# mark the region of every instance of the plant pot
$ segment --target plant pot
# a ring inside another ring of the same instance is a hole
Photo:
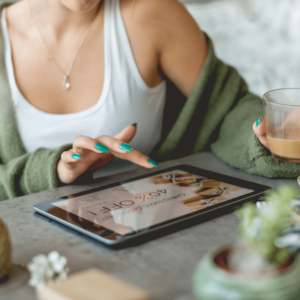
[[[227,259],[230,252],[234,248],[228,247],[207,255],[198,265],[195,272],[193,280],[193,286],[194,294],[198,300],[251,300],[255,299],[264,300],[300,300],[300,260],[298,256],[292,256],[283,264],[277,267],[267,269],[263,271],[255,272],[241,272],[237,270],[233,270],[228,266]]]

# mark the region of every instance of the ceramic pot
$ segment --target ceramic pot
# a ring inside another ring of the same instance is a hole
[[[197,266],[193,279],[193,286],[194,294],[198,300],[251,300],[255,299],[264,300],[300,300],[300,260],[298,256],[292,256],[283,264],[277,267],[258,272],[241,272],[230,269],[227,263],[228,256],[232,248],[228,247],[207,255]]]

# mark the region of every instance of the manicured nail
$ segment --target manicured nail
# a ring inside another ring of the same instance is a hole
[[[134,123],[134,124],[131,125],[135,127],[137,128],[138,124],[139,123]]]
[[[105,152],[103,153],[108,153],[109,151],[109,149],[103,145],[99,143],[98,142],[95,146],[95,148],[99,150],[100,151]]]
[[[120,145],[120,149],[125,150],[125,151],[130,152],[132,149],[132,147],[124,143],[123,143],[121,144]]]
[[[259,117],[256,121],[256,126],[258,127],[260,123],[261,117]]]
[[[151,159],[148,159],[148,162],[155,167],[158,167],[158,163],[157,163]]]
[[[77,154],[73,154],[72,157],[73,159],[78,160],[82,157],[81,156]]]

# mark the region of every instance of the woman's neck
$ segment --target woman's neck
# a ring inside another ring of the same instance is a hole
[[[39,27],[41,31],[51,35],[58,41],[66,34],[74,33],[78,34],[86,29],[97,13],[99,8],[100,0],[90,1],[66,0],[68,1],[60,0],[27,0],[31,10],[31,15],[35,20]],[[70,2],[67,4],[74,2],[73,6],[69,7],[62,2]],[[80,2],[90,2],[89,7],[85,4],[80,4]]]

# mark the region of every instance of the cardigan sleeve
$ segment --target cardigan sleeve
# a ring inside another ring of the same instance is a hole
[[[54,188],[58,186],[58,180],[56,170],[56,166],[62,152],[70,148],[70,144],[53,150],[41,148],[32,153],[27,153],[14,158],[5,163],[0,161],[0,201],[20,196],[26,194],[36,193],[37,192]]]
[[[220,129],[217,141],[212,144],[211,148],[214,153],[225,162],[234,167],[238,168],[251,174],[259,175],[271,178],[291,178],[300,176],[300,165],[293,163],[281,161],[272,156],[269,150],[262,146],[259,140],[254,133],[252,127],[254,122],[259,116],[263,116],[262,107],[262,100],[258,97],[250,93],[241,98],[235,106],[226,115]]]
[[[0,201],[57,187],[59,182],[57,177],[56,166],[62,152],[73,147],[70,145],[66,145],[56,149],[49,149],[41,148],[32,153],[26,153],[21,140],[15,118],[13,103],[6,70],[5,65],[4,53],[5,53],[3,36],[0,22]],[[13,0],[0,0],[0,14],[3,8],[11,3],[16,2]]]
[[[178,98],[179,93],[171,93],[167,99],[165,108],[163,137],[156,153],[154,153],[158,160],[174,159],[202,151],[212,150],[221,160],[230,165],[252,174],[270,177],[292,178],[300,175],[300,165],[279,160],[273,157],[269,151],[263,147],[255,135],[252,126],[257,118],[264,115],[262,99],[250,92],[246,83],[236,69],[224,63],[216,57],[212,42],[207,35],[208,53],[204,66],[191,94],[187,99]],[[174,102],[181,103],[179,108],[174,109]]]

